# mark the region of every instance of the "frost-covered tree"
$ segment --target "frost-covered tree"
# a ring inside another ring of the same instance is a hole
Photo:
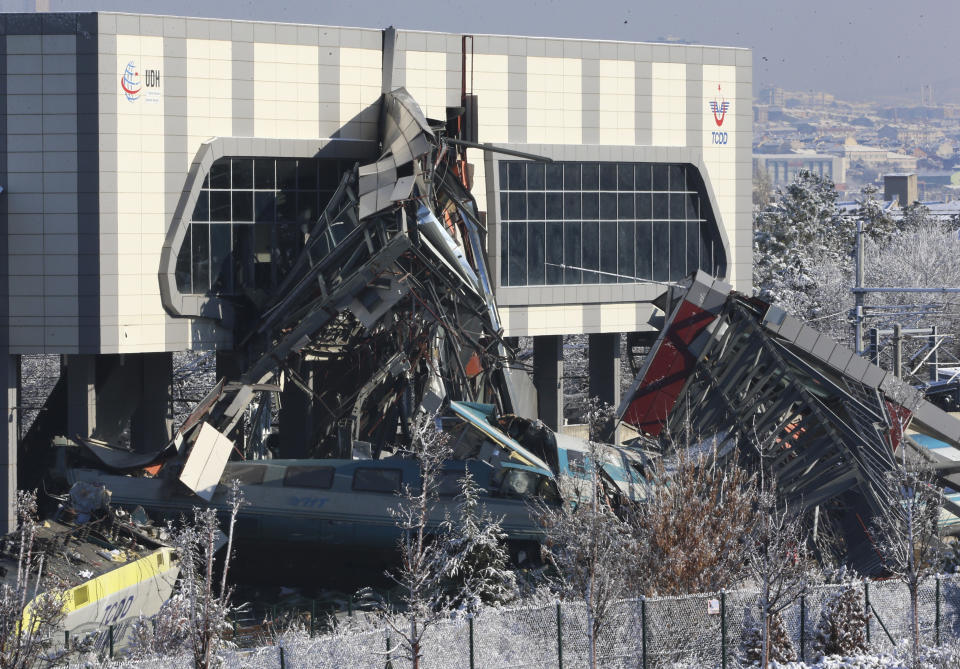
[[[689,454],[681,450],[675,461],[668,464],[661,460],[656,466],[653,477],[658,483],[649,490],[647,498],[627,515],[637,548],[635,560],[638,586],[646,596],[671,596],[697,592],[711,592],[734,587],[743,579],[745,567],[743,537],[750,534],[758,520],[756,507],[758,491],[756,477],[733,462],[722,467],[715,465],[710,453]]]
[[[510,556],[505,544],[507,537],[501,526],[501,520],[492,516],[480,499],[480,490],[468,467],[461,481],[461,487],[457,517],[447,515],[441,527],[442,555],[445,559],[442,588],[449,594],[451,606],[474,613],[482,605],[502,604],[513,600],[517,595],[516,577],[509,564]]]
[[[586,607],[589,660],[590,669],[597,667],[597,642],[611,625],[616,602],[630,595],[635,578],[634,556],[637,547],[628,524],[616,515],[601,480],[600,465],[604,460],[606,446],[591,440],[584,464],[586,485],[579,495],[577,503],[552,506],[541,503],[534,510],[545,532],[545,543],[548,555],[559,575],[559,589],[565,597],[584,601]],[[594,435],[605,427],[611,414],[608,406],[592,400],[586,410],[590,432]]]
[[[771,657],[775,617],[795,602],[808,589],[806,536],[800,518],[778,500],[775,480],[761,486],[757,506],[759,518],[752,531],[746,538],[746,563],[749,575],[759,588],[758,607],[763,641],[761,666],[767,667]]]
[[[444,541],[437,541],[429,526],[430,517],[436,505],[439,477],[444,462],[450,454],[449,436],[437,429],[434,415],[420,415],[412,427],[411,452],[418,462],[420,470],[420,484],[418,488],[405,483],[400,493],[400,502],[392,512],[396,524],[402,533],[398,543],[400,566],[387,572],[387,576],[400,587],[403,612],[399,618],[388,614],[384,619],[401,638],[406,655],[414,669],[418,669],[422,656],[422,645],[425,631],[449,612],[451,600],[444,587],[448,564]],[[463,593],[464,599],[470,599],[469,594]]]
[[[847,581],[838,592],[833,595],[823,609],[815,631],[814,649],[822,655],[840,655],[845,656],[865,653],[868,649],[866,631],[869,620],[868,613],[865,611],[863,589],[857,582]]]
[[[765,667],[771,662],[783,663],[796,661],[797,657],[796,650],[787,630],[781,614],[776,612],[769,617],[768,626],[758,621],[752,609],[747,608],[744,613],[744,623],[740,645],[740,651],[742,660],[749,665]],[[767,626],[769,627],[769,642],[764,643]]]
[[[52,639],[62,633],[60,627],[64,618],[65,586],[43,570],[45,554],[37,542],[38,526],[36,492],[17,491],[17,510],[18,526],[16,532],[8,536],[2,550],[16,561],[16,574],[0,585],[0,667],[7,669],[22,669],[55,664],[65,659],[69,649],[53,650]]]
[[[216,664],[218,653],[224,645],[227,632],[231,629],[230,619],[232,587],[227,585],[227,578],[232,557],[232,540],[237,517],[244,500],[238,481],[234,480],[228,493],[229,523],[226,538],[227,548],[222,560],[222,572],[220,584],[216,588],[215,569],[216,555],[224,537],[217,516],[216,509],[194,507],[192,522],[176,528],[171,526],[172,543],[176,550],[180,569],[180,576],[174,596],[164,604],[152,620],[140,619],[135,623],[132,633],[132,653],[137,656],[164,656],[185,650],[191,654],[196,668],[207,669]]]

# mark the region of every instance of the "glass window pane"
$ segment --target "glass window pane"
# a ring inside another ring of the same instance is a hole
[[[276,199],[274,192],[255,192],[255,220],[258,222],[274,222],[276,219],[275,205]]]
[[[606,220],[615,220],[617,217],[617,193],[613,192],[602,192],[599,194],[600,212],[600,218]]]
[[[231,195],[230,191],[210,191],[210,220],[225,222],[231,220]]]
[[[700,248],[699,233],[699,224],[695,221],[688,221],[686,224],[686,247],[687,251],[686,258],[686,275],[699,268],[699,252]]]
[[[294,487],[320,489],[327,489],[331,488],[334,480],[334,468],[323,466],[290,466],[285,469],[283,484],[284,487]]]
[[[582,163],[582,186],[583,190],[599,190],[599,163]]]
[[[530,220],[543,220],[545,216],[545,212],[544,193],[540,192],[528,192],[527,197],[527,218]]]
[[[635,272],[635,276],[640,279],[648,279],[652,278],[652,224],[648,221],[638,221],[636,225],[635,264],[636,268]]]
[[[686,226],[684,222],[670,221],[670,280],[674,281],[684,278],[686,271]]]
[[[581,265],[584,270],[599,270],[599,224],[596,222],[585,222],[582,225],[582,258]],[[583,283],[599,283],[599,278],[596,271],[583,271]]]
[[[527,263],[526,255],[527,243],[527,223],[509,223],[509,285],[517,286],[522,285],[526,285],[527,281],[526,271]]]
[[[500,192],[500,210],[499,214],[501,220],[509,220],[508,200],[508,196],[506,192]]]
[[[622,221],[618,223],[618,242],[617,247],[618,251],[617,272],[621,275],[618,279],[618,282],[631,282],[635,274],[634,258],[635,250],[635,224],[631,221]]]
[[[546,283],[550,285],[563,284],[563,268],[558,266],[563,264],[564,260],[563,255],[564,248],[563,231],[563,223],[559,222],[546,222],[546,240],[545,238],[546,258]]]
[[[508,188],[508,161],[498,161],[498,170],[500,190],[504,190]]]
[[[298,163],[297,186],[299,190],[316,190],[318,187],[317,164],[316,159],[301,159],[297,161]]]
[[[572,162],[564,164],[564,190],[581,190],[581,164]]]
[[[292,222],[296,221],[297,210],[296,209],[297,195],[296,191],[283,191],[277,194],[277,220],[284,222]]]
[[[251,189],[253,186],[253,160],[248,158],[232,158],[232,189]]]
[[[618,254],[617,249],[618,227],[616,221],[602,221],[600,225],[600,269],[603,273],[599,277],[600,283],[617,283]]]
[[[220,480],[222,485],[229,485],[233,480],[237,480],[241,485],[257,485],[262,484],[266,473],[267,467],[261,464],[243,463],[228,463],[225,468]]]
[[[634,207],[635,201],[635,195],[632,193],[618,193],[617,212],[617,220],[632,220],[635,216],[635,211]]]
[[[685,202],[686,198],[684,194],[680,193],[672,193],[669,195],[670,205],[670,218],[683,220],[686,216],[685,211]]]
[[[286,275],[298,255],[302,245],[302,236],[297,225],[293,224],[279,224],[277,227],[277,234],[276,239],[277,247],[274,255],[277,260],[276,264],[277,278],[279,279]]]
[[[638,163],[635,167],[635,188],[639,191],[647,191],[651,190],[652,181],[651,180],[651,165],[648,163]]]
[[[578,192],[565,192],[563,195],[563,218],[567,220],[578,220],[582,217],[581,208],[581,194]]]
[[[209,173],[204,176],[204,178],[202,184],[202,188],[205,189],[209,189],[210,187],[210,182]]]
[[[650,219],[652,216],[652,193],[637,193],[636,198],[636,210],[635,214],[637,219]]]
[[[524,192],[511,192],[509,195],[509,220],[513,221],[520,220],[524,220],[527,218],[526,209],[526,198]]]
[[[233,206],[232,219],[234,221],[249,222],[253,221],[253,191],[234,191],[232,194],[232,202]]]
[[[344,172],[352,167],[345,165],[341,166],[339,161],[327,159],[318,159],[319,187],[322,190],[332,191],[336,189]]]
[[[652,225],[652,278],[656,281],[669,281],[669,223],[665,222],[654,222]]]
[[[550,220],[559,220],[564,217],[563,198],[570,194],[562,194],[558,192],[546,192],[546,208],[545,217]]]
[[[401,471],[398,469],[388,469],[364,467],[355,470],[353,480],[353,490],[362,491],[390,493],[395,493],[400,490],[401,478]]]
[[[669,195],[665,193],[659,193],[655,192],[653,195],[653,210],[652,217],[655,219],[667,219],[669,216]]]
[[[545,166],[546,177],[545,178],[545,186],[547,190],[563,190],[563,165],[560,163],[550,163]]]
[[[299,191],[297,198],[298,202],[298,206],[297,221],[315,222],[319,217],[318,202],[318,195],[317,191]]]
[[[579,269],[570,269],[573,268],[578,268],[582,265],[581,222],[564,222],[563,226],[564,236],[564,264],[568,267],[564,271],[564,284],[580,284],[582,281],[582,274]]]
[[[599,184],[600,190],[616,190],[617,186],[617,165],[613,163],[604,162],[606,163],[600,163],[599,180]]]
[[[254,226],[232,225],[233,239],[233,271],[234,293],[242,293],[246,290],[255,289],[253,243],[253,232]]]
[[[704,223],[700,225],[700,232],[699,236],[700,242],[700,268],[709,274],[714,275],[715,268],[713,260],[713,246],[711,237],[708,232],[708,225]]]
[[[275,189],[275,177],[274,173],[275,159],[256,159],[254,164],[255,176],[255,187],[258,189]]]
[[[275,227],[273,223],[262,224],[258,223],[254,225],[254,260],[255,284],[258,289],[269,289],[273,284],[273,255]]]
[[[545,285],[545,230],[544,223],[540,222],[529,223],[528,230],[528,250],[527,281],[528,285]]]
[[[510,285],[509,280],[509,223],[501,223],[500,228],[500,285],[505,286]]]
[[[622,163],[617,166],[618,180],[617,189],[623,191],[630,191],[634,190],[634,168],[632,164],[626,163]]]
[[[227,158],[221,158],[214,162],[210,170],[210,187],[214,189],[230,189],[230,160]]]
[[[659,191],[664,191],[668,190],[668,166],[661,164],[652,164],[652,190]]]
[[[183,242],[178,253],[175,274],[177,289],[182,293],[188,294],[192,292],[191,269],[191,235],[192,225],[188,225]]]
[[[542,163],[531,162],[527,164],[527,190],[543,190],[545,182],[544,169],[544,164]]]
[[[209,191],[200,191],[197,200],[192,217],[192,221],[204,222],[209,221]]]
[[[685,171],[683,165],[669,165],[670,179],[670,191],[679,191],[686,190]]]
[[[193,292],[204,294],[208,292],[210,275],[209,250],[209,224],[194,224],[191,237],[192,246],[192,260]]]
[[[688,193],[686,196],[687,201],[686,210],[688,219],[700,219],[699,204],[699,199],[696,193]]]
[[[583,192],[582,207],[583,218],[589,220],[597,220],[599,217],[599,194],[596,192]]]
[[[279,159],[276,161],[277,179],[277,188],[281,190],[294,190],[296,187],[296,160],[288,159]]]
[[[523,162],[513,161],[508,164],[508,188],[511,190],[526,190],[525,165]]]
[[[212,292],[216,294],[224,294],[232,291],[231,270],[231,226],[227,224],[211,224],[210,232],[211,276],[213,280]]]

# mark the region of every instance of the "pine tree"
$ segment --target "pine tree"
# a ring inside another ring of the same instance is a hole
[[[744,623],[740,646],[741,656],[744,663],[751,665],[762,666],[763,660],[763,627],[752,609],[748,607],[744,613]],[[774,613],[769,618],[770,639],[769,644],[769,661],[778,662],[791,662],[796,661],[797,655],[795,647],[789,636],[783,619],[780,613]]]
[[[452,606],[474,612],[482,605],[506,603],[516,597],[516,576],[509,568],[509,554],[504,543],[507,537],[501,526],[501,519],[493,517],[479,499],[480,490],[468,467],[461,482],[459,517],[452,519],[448,514],[441,528],[441,539],[446,560],[444,567],[444,588],[449,594]]]
[[[863,605],[864,598],[861,589],[852,583],[848,583],[832,597],[822,612],[816,629],[815,650],[823,655],[850,655],[867,652],[866,627],[869,619]]]

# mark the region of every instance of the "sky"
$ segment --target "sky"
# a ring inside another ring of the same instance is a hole
[[[774,85],[790,90],[829,92],[844,100],[919,103],[921,83],[932,85],[935,101],[960,103],[960,47],[955,35],[960,25],[960,0],[915,1],[868,0],[714,0],[708,3],[685,0],[431,0],[181,0],[0,0],[0,10],[23,11],[44,2],[51,11],[76,11],[103,10],[382,28],[391,25],[400,28],[468,33],[505,34],[658,42],[670,37],[700,44],[752,47],[754,54],[754,89]]]

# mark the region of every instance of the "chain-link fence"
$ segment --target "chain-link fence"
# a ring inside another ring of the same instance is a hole
[[[740,667],[742,640],[751,620],[759,620],[757,591],[741,590],[681,597],[636,599],[615,602],[600,621],[596,644],[597,666],[612,669],[678,667]],[[420,666],[424,669],[466,668],[511,669],[552,667],[577,669],[589,666],[588,610],[583,602],[560,602],[536,606],[485,610],[474,617],[460,617],[431,624],[422,637]],[[231,650],[224,659],[227,666],[280,669],[355,667],[361,669],[405,669],[411,666],[409,654],[398,631],[386,625],[383,630],[352,633],[282,635],[273,642],[277,645],[249,650]],[[909,591],[902,582],[891,580],[853,584],[867,614],[866,636],[872,653],[886,652],[911,636]],[[919,590],[917,610],[923,644],[933,647],[960,637],[960,576],[927,580]],[[817,625],[828,604],[848,586],[828,585],[811,588],[780,613],[798,659],[811,661],[817,658]],[[127,663],[142,669],[173,665]]]

